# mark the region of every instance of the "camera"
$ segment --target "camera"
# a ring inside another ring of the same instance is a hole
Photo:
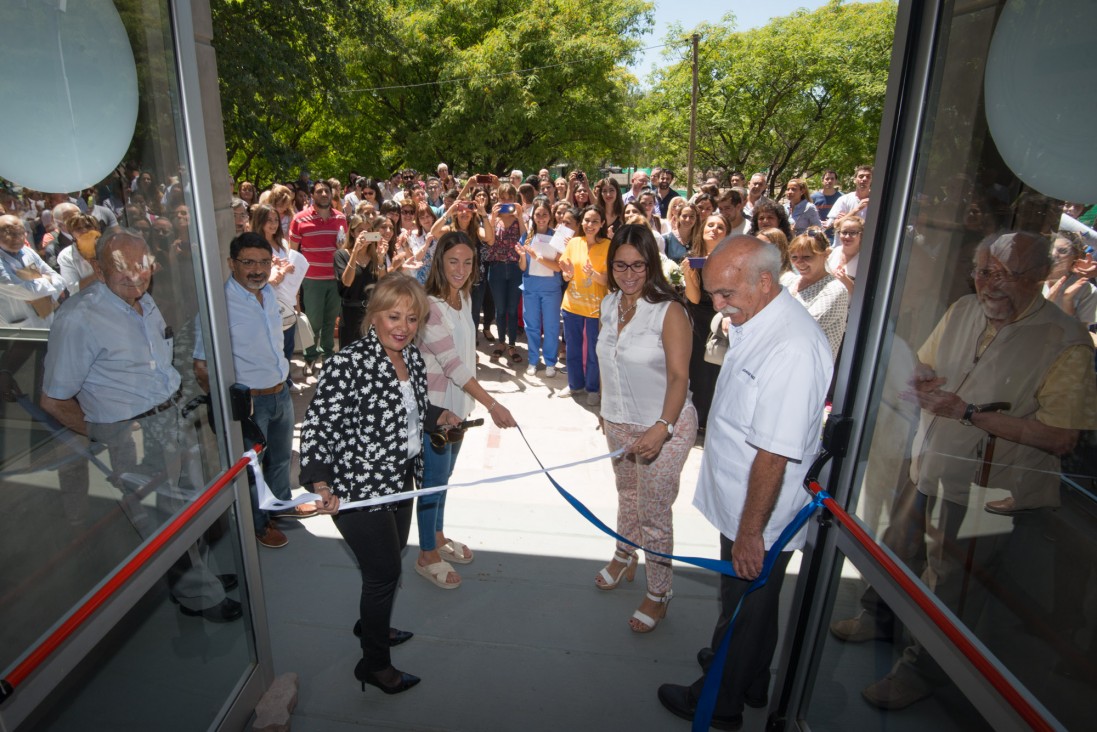
[[[492,184],[492,176],[488,174],[477,174],[475,177],[477,183],[483,185],[488,185]]]

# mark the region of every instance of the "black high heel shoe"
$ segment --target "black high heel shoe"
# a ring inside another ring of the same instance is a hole
[[[365,685],[369,684],[376,687],[386,694],[392,695],[404,692],[420,683],[421,679],[419,677],[403,672],[399,672],[401,676],[400,681],[394,686],[385,686],[380,681],[373,673],[365,669],[365,659],[359,661],[354,670],[355,678],[361,682],[363,693],[365,690]]]

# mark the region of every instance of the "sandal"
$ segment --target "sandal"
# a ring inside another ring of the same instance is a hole
[[[523,362],[524,358],[518,350],[514,346],[510,346],[508,350],[508,356],[513,363],[518,363]]]
[[[638,560],[636,553],[628,555],[620,550],[616,550],[613,559],[624,565],[616,575],[611,574],[608,565],[602,569],[596,577],[596,588],[606,591],[615,589],[623,577],[629,582],[633,581],[637,570]],[[599,577],[603,582],[598,582]]]
[[[445,560],[459,564],[468,564],[473,561],[474,556],[468,546],[458,541],[450,539],[436,549]]]
[[[504,350],[502,347],[497,347],[492,350],[492,356],[496,358],[503,356]]]
[[[669,604],[673,596],[673,592],[668,589],[667,593],[661,596],[651,594],[649,591],[646,596],[650,601],[658,603],[661,607],[661,612],[658,618],[651,617],[637,609],[631,617],[640,623],[640,627],[636,627],[630,623],[630,628],[633,632],[640,633],[649,633],[653,631],[660,621],[665,618]]]
[[[455,589],[459,587],[462,582],[450,583],[446,582],[449,573],[456,571],[447,561],[441,561],[425,566],[415,563],[415,572],[433,584],[443,589]]]

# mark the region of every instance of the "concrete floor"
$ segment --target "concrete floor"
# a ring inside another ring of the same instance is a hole
[[[612,555],[614,543],[571,508],[542,475],[514,481],[451,491],[446,506],[446,535],[468,544],[477,556],[472,564],[457,568],[464,582],[455,592],[436,588],[413,572],[418,538],[414,522],[392,624],[416,632],[415,639],[393,651],[395,666],[424,678],[417,688],[391,698],[370,687],[361,692],[351,672],[361,653],[350,630],[356,619],[360,586],[355,563],[327,516],[296,522],[286,530],[291,543],[284,549],[260,551],[276,671],[300,674],[300,700],[292,720],[297,732],[357,730],[634,730],[688,729],[688,725],[662,709],[655,691],[664,682],[689,683],[699,675],[694,653],[708,643],[717,612],[715,575],[678,567],[668,617],[651,635],[632,634],[626,622],[645,592],[642,568],[634,582],[607,593],[594,588],[593,577]],[[491,394],[510,409],[546,466],[559,465],[609,452],[593,411],[582,402],[553,397],[566,386],[566,376],[526,376],[524,363],[514,366],[491,360],[481,338],[478,378]],[[488,423],[467,433],[452,481],[457,483],[537,468],[517,431],[496,429]],[[698,446],[689,455],[675,512],[675,552],[686,555],[717,556],[719,534],[690,506],[703,449]],[[615,524],[616,496],[610,462],[603,460],[556,473],[555,478],[608,524]],[[748,709],[747,728],[761,729],[765,712]],[[304,415],[310,388],[297,396],[298,418]],[[787,584],[786,606],[795,583]]]

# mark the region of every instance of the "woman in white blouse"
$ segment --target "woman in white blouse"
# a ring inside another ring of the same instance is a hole
[[[609,271],[608,294],[602,301],[597,354],[603,366],[601,415],[610,449],[624,448],[626,452],[613,460],[619,501],[617,533],[640,546],[669,555],[673,549],[672,507],[679,489],[680,473],[697,433],[697,413],[689,398],[688,380],[692,332],[684,302],[665,278],[653,234],[647,226],[630,224],[621,227],[612,240],[607,258]],[[648,593],[628,623],[635,633],[651,632],[665,615],[671,592],[672,570],[670,560],[648,553],[645,562]],[[622,579],[633,580],[638,560],[633,545],[619,541],[613,558],[594,580],[600,590],[613,590]]]

